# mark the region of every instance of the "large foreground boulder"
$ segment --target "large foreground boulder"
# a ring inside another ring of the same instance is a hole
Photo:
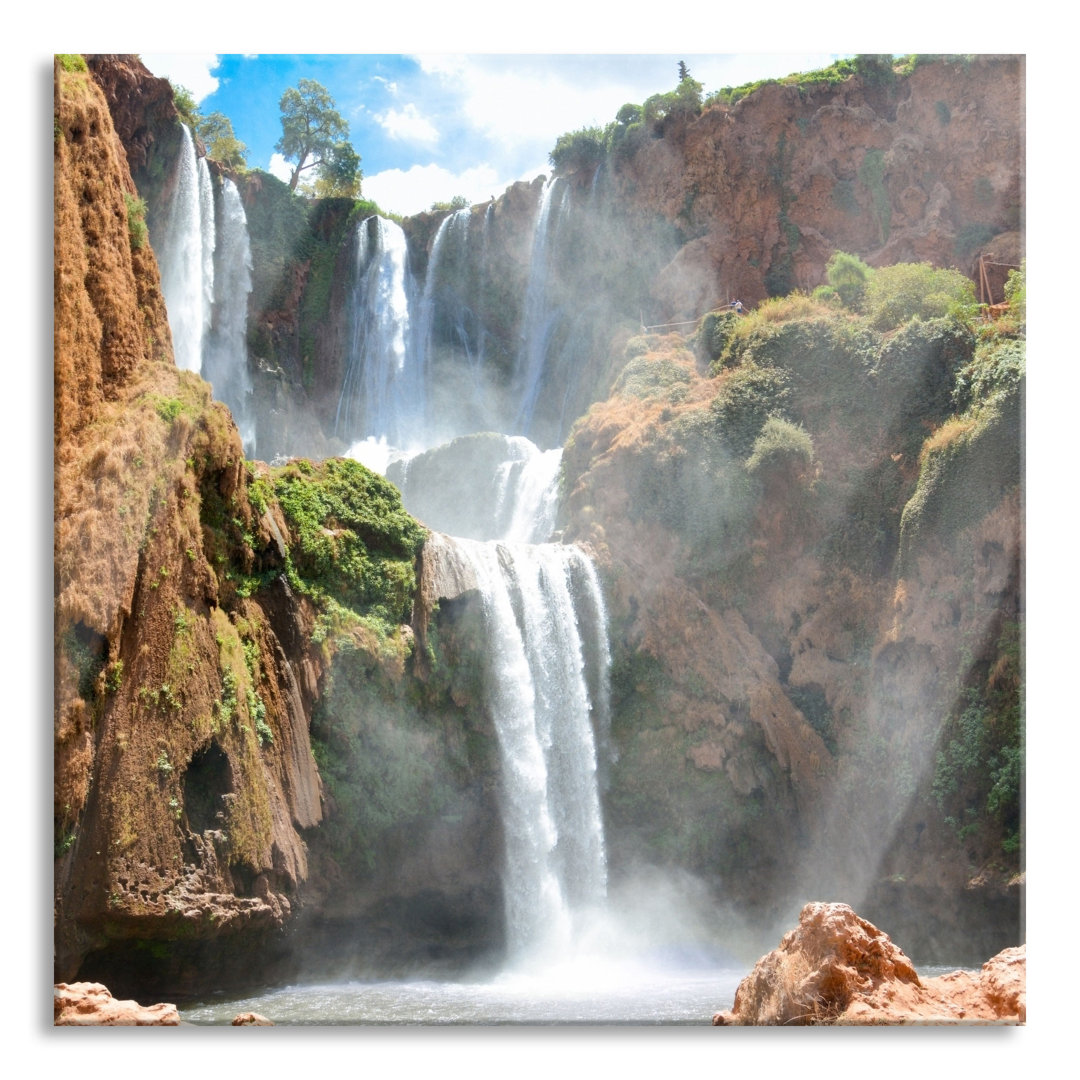
[[[760,959],[752,972],[738,986],[732,1010],[716,1013],[713,1025],[930,1024],[1024,1023],[1026,1019],[1026,946],[1006,949],[987,962],[979,972],[957,971],[936,978],[920,979],[910,960],[883,932],[856,914],[847,904],[818,902],[805,905],[796,928],[785,935],[777,949]]]
[[[133,1000],[115,1000],[108,989],[100,983],[80,982],[72,984],[60,983],[54,985],[54,1026],[180,1026],[180,1021],[177,1006],[165,1002],[144,1007]]]

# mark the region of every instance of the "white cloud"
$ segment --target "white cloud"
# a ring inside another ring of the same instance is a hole
[[[279,179],[287,183],[290,181],[293,169],[293,166],[287,162],[283,155],[279,153],[273,153],[267,167],[267,171]]]
[[[409,142],[433,145],[439,141],[439,133],[431,122],[425,117],[421,115],[415,104],[408,103],[400,110],[392,108],[381,114],[376,114],[375,118],[391,138]]]
[[[433,202],[447,202],[457,195],[464,195],[472,204],[486,201],[493,195],[498,196],[511,182],[500,176],[492,166],[483,164],[455,173],[440,166],[430,164],[425,166],[415,165],[406,170],[390,169],[362,178],[362,196],[374,200],[385,212],[409,215],[429,209]]]
[[[156,76],[168,78],[174,86],[180,85],[190,91],[197,104],[216,90],[220,81],[211,73],[219,66],[220,60],[218,54],[192,53],[178,53],[176,54],[141,54],[140,58],[146,67]]]

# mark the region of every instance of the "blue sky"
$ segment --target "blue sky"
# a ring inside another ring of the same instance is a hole
[[[287,166],[274,157],[274,145],[281,133],[279,103],[282,92],[302,78],[312,78],[326,86],[350,128],[350,140],[362,159],[363,193],[389,212],[411,214],[459,194],[476,203],[502,191],[509,183],[547,171],[549,153],[561,133],[588,125],[605,125],[621,106],[676,87],[681,59],[707,92],[726,86],[826,66],[840,53],[798,53],[704,55],[684,54],[348,54],[334,55],[142,53],[143,62],[154,72],[190,89],[204,113],[219,111],[231,118],[237,137],[248,146],[248,164],[288,177]]]

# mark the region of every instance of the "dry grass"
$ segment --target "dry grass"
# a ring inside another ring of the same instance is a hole
[[[964,436],[977,425],[977,420],[969,416],[955,417],[948,420],[935,430],[924,442],[920,454],[920,465],[924,462],[931,453],[943,450]]]

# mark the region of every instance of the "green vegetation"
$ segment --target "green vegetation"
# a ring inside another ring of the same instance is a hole
[[[549,154],[549,160],[556,173],[565,174],[585,170],[594,170],[603,162],[608,149],[605,131],[598,127],[585,127],[576,131],[563,134],[557,140],[555,147]]]
[[[871,325],[880,330],[886,330],[899,326],[913,318],[930,319],[951,315],[972,318],[977,309],[974,283],[956,269],[936,268],[927,263],[900,263],[876,269],[867,281],[863,310]]]
[[[857,310],[865,291],[867,282],[872,273],[870,267],[855,255],[837,250],[831,257],[826,267],[827,280],[846,307]]]
[[[468,199],[463,195],[454,195],[450,201],[438,201],[431,203],[430,212],[435,213],[452,213],[466,208],[470,205]]]
[[[199,111],[193,93],[182,85],[176,84],[173,87],[173,100],[182,122],[195,132],[199,118]]]
[[[996,837],[1000,852],[1011,856],[1019,849],[1025,748],[1022,696],[1020,623],[1007,621],[991,652],[975,666],[980,678],[966,689],[953,715],[949,717],[942,732],[933,781],[933,794],[947,824],[955,829],[961,839],[986,828]]]
[[[86,62],[84,58],[81,54],[55,54],[56,60],[63,71],[71,73],[82,73],[88,70]]]
[[[195,130],[206,146],[208,156],[230,169],[244,171],[246,164],[246,146],[236,138],[231,121],[221,112],[213,112],[196,120]]]
[[[126,208],[131,250],[140,250],[146,243],[148,236],[148,228],[146,222],[147,205],[144,199],[136,195],[132,195],[125,191],[123,195]]]
[[[337,111],[333,99],[325,88],[315,80],[299,79],[297,87],[286,89],[280,100],[282,135],[274,147],[289,161],[296,162],[289,183],[289,191],[295,191],[302,173],[309,169],[318,169],[318,179],[325,182],[327,190],[319,191],[321,195],[333,193],[354,196],[359,192],[359,157],[348,142],[349,126]]]
[[[752,474],[777,473],[782,471],[801,473],[813,463],[813,443],[811,437],[803,427],[792,423],[778,416],[769,416],[754,443],[752,452],[745,464],[746,470]]]
[[[755,444],[767,420],[771,417],[783,417],[790,397],[789,376],[783,371],[744,363],[724,379],[716,396],[710,406],[710,412],[720,438],[736,457],[746,459],[753,453]]]
[[[386,635],[409,618],[415,585],[414,560],[426,532],[402,507],[396,487],[358,463],[347,459],[328,459],[315,465],[300,459],[272,472],[274,490],[295,539],[289,553],[287,573],[293,587],[323,602],[333,601]]]

